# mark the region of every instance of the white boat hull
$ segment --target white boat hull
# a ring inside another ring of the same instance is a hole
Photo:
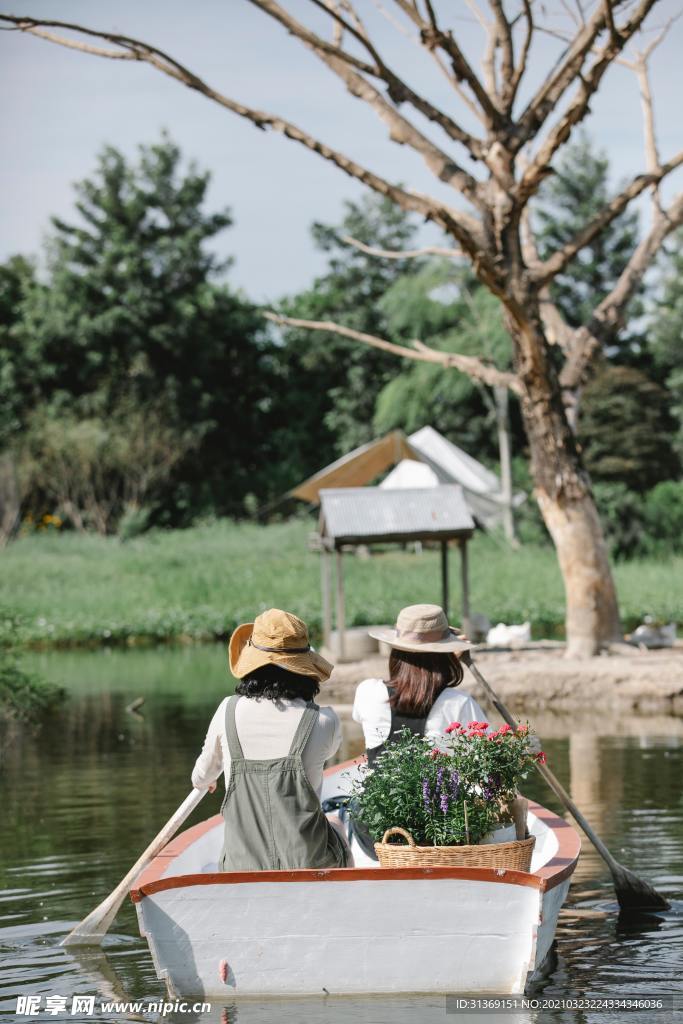
[[[215,868],[222,842],[222,819],[217,816],[177,837],[141,876],[131,894],[136,905],[141,933],[147,938],[158,976],[165,981],[173,998],[275,997],[401,993],[521,994],[548,954],[579,851],[579,836],[567,823],[535,805],[529,828],[538,835],[536,857],[541,861],[531,873],[482,868],[382,869],[375,865],[323,871],[220,873]],[[326,782],[334,786],[334,771]]]

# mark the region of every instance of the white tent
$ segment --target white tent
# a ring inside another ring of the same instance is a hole
[[[500,524],[503,519],[505,501],[498,476],[428,425],[406,438],[399,429],[349,452],[290,491],[287,496],[319,505],[319,491],[324,488],[356,487],[369,485],[383,473],[390,471],[379,487],[395,489],[419,489],[448,484],[458,484],[462,487],[468,508],[479,524],[488,527]],[[520,504],[526,496],[517,493],[512,501],[514,505]]]
[[[408,437],[408,442],[412,450],[422,461],[402,460],[381,483],[380,487],[395,489],[427,487],[450,483],[461,484],[470,511],[481,524],[488,527],[501,524],[505,502],[498,476],[429,426],[425,426]],[[526,496],[520,493],[513,497],[513,505],[520,505]]]

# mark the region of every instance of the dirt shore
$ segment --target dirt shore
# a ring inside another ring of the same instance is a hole
[[[641,715],[683,716],[683,642],[673,648],[647,651],[620,645],[611,652],[586,661],[565,658],[563,648],[534,643],[520,650],[478,650],[472,655],[483,675],[515,714],[562,713],[574,712],[582,717],[590,717],[593,711],[615,715],[627,719],[634,710]],[[367,677],[387,678],[387,662],[385,657],[377,655],[360,661],[337,665],[325,689],[325,696],[332,704],[351,705],[356,684]],[[467,671],[463,685],[486,707],[483,695],[472,676]]]

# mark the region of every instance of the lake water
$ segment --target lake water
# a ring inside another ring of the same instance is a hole
[[[165,987],[157,980],[146,943],[139,937],[133,905],[126,901],[102,949],[75,955],[58,945],[65,933],[111,891],[188,792],[190,772],[212,713],[228,687],[224,647],[33,655],[25,661],[70,691],[66,704],[38,734],[16,728],[3,736],[0,782],[0,1013],[4,1020],[161,1020],[155,1011],[132,1017],[114,1014],[70,1015],[71,996],[152,1001],[164,999]],[[669,995],[683,992],[683,719],[620,719],[617,736],[609,720],[535,719],[529,708],[531,724],[543,725],[548,762],[619,860],[633,868],[672,901],[672,911],[621,920],[606,869],[587,841],[557,931],[557,964],[540,994],[550,997]],[[415,999],[335,999],[214,1006],[208,1014],[166,1014],[164,1020],[277,1024],[400,1024],[404,1021],[537,1020],[540,1014],[446,1015],[444,997]],[[543,1020],[599,1022],[621,1020],[619,1012],[544,1011]],[[340,708],[346,728],[340,760],[355,755],[363,744],[346,708]],[[21,993],[41,996],[41,1010],[34,1017],[16,1016],[16,999]],[[559,806],[538,777],[524,787],[526,794],[559,811]],[[207,797],[188,825],[219,810],[219,793]],[[68,996],[67,1012],[46,1013],[47,996]],[[624,1015],[629,1020],[669,1021],[670,1012]],[[126,709],[138,697],[145,698],[137,713]]]

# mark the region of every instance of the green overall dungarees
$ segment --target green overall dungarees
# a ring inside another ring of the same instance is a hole
[[[302,754],[318,716],[318,706],[312,701],[308,702],[294,736],[289,753],[285,757],[269,760],[245,759],[236,730],[235,711],[239,696],[233,696],[228,701],[226,713],[226,733],[231,761],[229,783],[221,809],[225,823],[225,839],[219,869],[225,871],[277,870],[345,867],[348,859],[347,847],[325,816],[316,793],[306,776],[302,759]]]

